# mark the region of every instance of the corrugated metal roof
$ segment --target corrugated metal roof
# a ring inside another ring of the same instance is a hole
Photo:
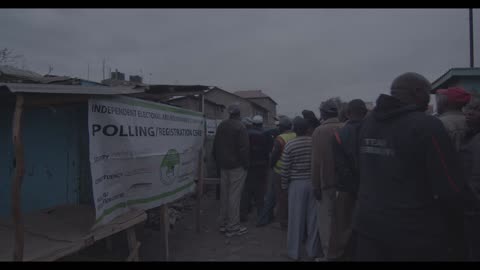
[[[480,68],[452,68],[449,70],[437,79],[432,83],[432,89],[431,93],[433,94],[439,89],[443,87],[450,80],[454,77],[466,77],[479,76],[480,78]]]
[[[190,93],[188,94],[203,92],[211,89],[212,87],[211,86],[199,85],[149,85],[149,89],[146,91],[153,94],[176,94],[180,95],[186,93]]]
[[[265,94],[260,90],[246,90],[244,91],[238,91],[234,92],[234,94],[246,99],[265,98],[266,98],[270,99],[273,103],[277,104],[271,97]]]
[[[260,90],[247,90],[243,91],[237,91],[233,93],[241,97],[246,98],[266,98],[270,97],[266,95]]]
[[[68,85],[44,84],[33,84],[11,83],[0,83],[0,93],[6,91],[13,93],[37,93],[60,94],[75,94],[98,95],[113,95],[132,94],[141,93],[145,92],[145,88],[117,87],[97,86]]]
[[[44,77],[38,73],[32,71],[20,69],[12,66],[4,65],[0,65],[0,73],[2,73],[6,75],[24,77],[32,77],[36,79],[41,79]]]
[[[43,83],[45,80],[45,78],[39,74],[35,72],[20,69],[15,67],[9,66],[0,66],[0,80],[7,82],[15,81],[33,83]]]

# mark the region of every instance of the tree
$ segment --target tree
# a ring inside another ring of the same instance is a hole
[[[17,64],[17,61],[18,59],[23,57],[22,55],[14,54],[13,50],[11,50],[7,48],[2,48],[4,49],[0,49],[0,65],[15,64],[13,65]]]

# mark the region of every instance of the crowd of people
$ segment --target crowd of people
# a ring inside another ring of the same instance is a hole
[[[245,234],[249,230],[243,225],[255,208],[257,227],[275,223],[287,233],[286,254],[293,260],[301,260],[304,249],[309,260],[347,261],[403,261],[422,260],[439,261],[462,260],[480,260],[480,234],[476,227],[480,225],[480,100],[458,86],[436,91],[437,116],[426,113],[430,101],[431,83],[420,74],[410,72],[398,76],[391,84],[390,95],[380,94],[372,111],[368,111],[362,99],[355,99],[342,106],[332,98],[320,104],[320,119],[311,111],[306,110],[292,120],[285,116],[279,116],[276,129],[264,131],[262,116],[241,118],[239,106],[232,103],[228,108],[230,117],[219,125],[215,136],[213,153],[221,174],[221,198],[220,231],[228,237]]]

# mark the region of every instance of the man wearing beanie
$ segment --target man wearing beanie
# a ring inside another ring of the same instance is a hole
[[[454,147],[441,121],[434,117],[426,114],[430,97],[431,83],[420,74],[409,72],[399,76],[392,82],[390,95],[381,94],[377,100],[375,109],[363,122],[359,135],[359,186],[353,226],[356,236],[354,259],[360,261],[435,261],[448,259],[449,235],[455,233],[451,231],[450,222],[451,213],[463,211],[462,198],[464,183],[456,156]]]
[[[321,104],[320,109],[321,118],[324,120],[321,125],[316,128],[312,136],[312,143],[313,147],[312,154],[312,181],[315,195],[318,205],[318,215],[319,220],[318,225],[323,253],[328,260],[334,260],[338,258],[340,254],[336,253],[335,242],[337,241],[331,236],[336,234],[331,231],[336,228],[334,211],[335,207],[336,184],[335,167],[333,147],[333,142],[334,132],[345,125],[338,120],[338,109],[336,103],[333,99],[329,99]]]

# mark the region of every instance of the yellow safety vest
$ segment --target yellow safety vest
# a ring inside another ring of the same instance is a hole
[[[291,140],[295,138],[296,138],[296,133],[292,132],[287,132],[289,133],[284,133],[277,136],[283,140],[282,149],[282,153],[286,144]],[[282,166],[281,157],[276,163],[274,167],[274,172],[280,174]]]

